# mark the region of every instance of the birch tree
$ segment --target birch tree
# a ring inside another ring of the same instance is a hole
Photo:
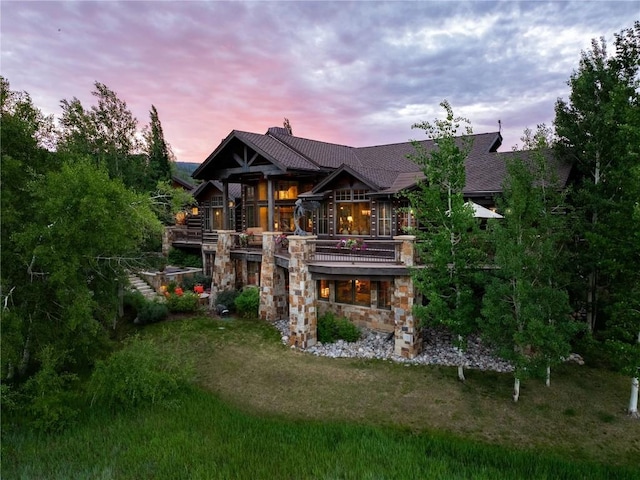
[[[563,248],[565,228],[562,199],[558,187],[554,182],[548,159],[540,150],[534,150],[508,160],[503,199],[498,203],[505,219],[493,222],[490,228],[490,236],[495,249],[495,266],[484,296],[481,326],[484,338],[491,342],[500,356],[511,362],[514,367],[513,401],[519,401],[521,381],[529,377],[546,375],[549,385],[550,367],[567,357],[570,351],[570,342],[579,325],[570,318],[571,309],[564,279],[567,265],[565,252]],[[543,140],[544,135],[537,135],[537,140]]]
[[[464,204],[463,191],[466,181],[465,160],[471,148],[471,128],[468,120],[461,117],[455,117],[449,102],[445,101],[440,104],[445,110],[447,118],[417,124],[412,127],[424,130],[428,138],[433,140],[434,149],[427,149],[421,142],[413,142],[416,153],[409,157],[422,169],[426,179],[419,183],[416,190],[406,192],[413,212],[420,226],[415,232],[417,236],[416,250],[425,268],[412,269],[412,274],[417,290],[423,294],[427,304],[415,306],[414,313],[424,325],[438,325],[446,327],[454,336],[454,343],[459,352],[458,378],[464,382],[464,353],[469,335],[475,331],[476,304],[474,300],[474,287],[477,270],[483,256],[478,246],[478,225],[471,206]]]
[[[640,21],[636,21],[633,26],[614,36],[615,55],[608,55],[605,40],[593,40],[591,51],[583,53],[578,69],[571,77],[569,83],[571,90],[569,101],[559,100],[556,106],[556,130],[559,136],[558,155],[575,161],[578,181],[572,200],[577,213],[574,220],[576,235],[580,240],[577,244],[577,280],[588,279],[584,289],[590,328],[598,338],[606,338],[614,365],[632,378],[632,392],[636,392],[639,366],[637,336],[640,331],[640,317],[637,303],[640,266],[640,217],[638,213],[640,193]],[[637,415],[637,406],[628,410]]]

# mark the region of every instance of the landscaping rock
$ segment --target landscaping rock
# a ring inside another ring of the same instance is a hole
[[[452,335],[443,329],[428,328],[423,330],[423,336],[424,340],[422,352],[413,359],[407,359],[394,354],[394,336],[368,330],[362,330],[362,338],[356,342],[347,342],[340,340],[331,344],[324,344],[320,342],[303,350],[317,356],[324,356],[332,358],[357,358],[391,360],[399,363],[452,366],[458,366],[460,352],[452,344]],[[514,369],[509,363],[492,355],[490,349],[484,345],[479,337],[471,337],[468,342],[467,349],[463,354],[465,368],[503,372],[509,372]],[[275,322],[276,328],[281,332],[283,343],[287,344],[289,332],[289,321],[286,319]]]

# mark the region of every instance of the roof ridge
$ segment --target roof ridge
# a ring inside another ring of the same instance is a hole
[[[277,141],[305,159],[320,169],[323,167],[291,145],[286,142],[282,139],[278,138],[279,135],[274,132],[272,133],[268,131],[265,135]],[[289,135],[290,137],[297,138],[302,138],[300,137],[293,137],[293,135]]]

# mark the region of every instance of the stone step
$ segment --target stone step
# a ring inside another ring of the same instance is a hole
[[[163,296],[158,294],[149,284],[140,278],[135,275],[130,274],[128,278],[131,289],[139,292],[146,298],[150,300],[154,300],[155,299],[160,300],[164,300]]]

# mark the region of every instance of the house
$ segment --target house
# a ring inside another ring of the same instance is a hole
[[[269,321],[289,317],[292,345],[306,347],[315,343],[317,317],[327,311],[347,317],[357,325],[395,334],[395,353],[410,358],[420,352],[420,330],[411,312],[416,296],[409,270],[414,264],[414,237],[406,234],[404,228],[415,225],[408,202],[400,193],[425,178],[420,168],[407,157],[416,152],[412,142],[358,148],[296,137],[289,129],[274,127],[262,134],[233,130],[193,173],[193,178],[204,181],[193,194],[200,206],[201,234],[198,245],[202,254],[206,273],[213,276],[212,292],[255,284],[261,288],[260,317]],[[517,153],[498,153],[502,138],[499,132],[476,134],[466,162],[465,198],[480,206],[493,209],[506,172],[505,158]],[[557,169],[561,182],[567,182],[570,168],[563,166]],[[427,151],[436,148],[432,140],[423,140],[422,144]],[[287,235],[288,249],[280,249],[282,234]]]

